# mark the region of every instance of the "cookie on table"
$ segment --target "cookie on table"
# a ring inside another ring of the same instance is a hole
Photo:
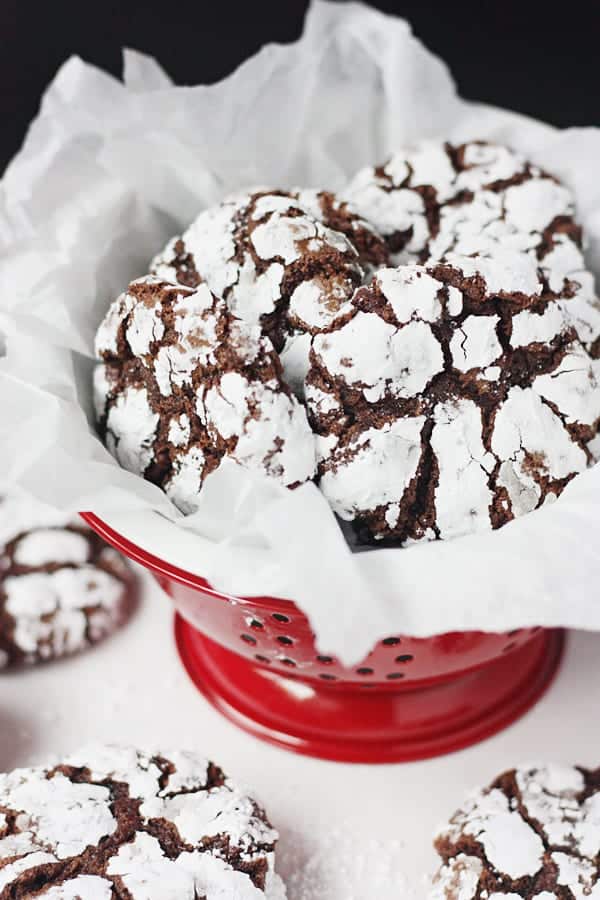
[[[343,322],[314,337],[305,398],[317,440],[319,485],[339,517],[353,522],[363,540],[388,540],[402,544],[425,539],[446,538],[497,527],[556,498],[574,476],[596,460],[592,445],[600,419],[600,363],[591,358],[580,340],[567,302],[545,293],[534,262],[524,255],[507,254],[491,259],[448,256],[448,261],[429,266],[411,265],[379,270],[369,286],[358,289],[351,303],[352,311]]]
[[[123,467],[159,485],[185,514],[196,511],[204,479],[226,459],[272,478],[292,489],[313,477],[315,469],[314,439],[303,408],[283,380],[279,359],[258,325],[250,325],[234,317],[224,300],[215,297],[204,282],[194,289],[149,276],[133,282],[111,307],[96,335],[96,353],[102,361],[95,372],[95,402],[100,431],[108,448]]]
[[[600,852],[600,773],[577,767],[556,766],[519,767],[501,775],[487,788],[471,796],[436,837],[435,846],[442,859],[442,865],[435,879],[429,900],[582,900],[600,895],[600,874],[598,863]]]
[[[219,768],[196,753],[179,752],[148,752],[124,747],[94,746],[68,757],[64,762],[45,768],[19,769],[0,776],[0,896],[52,900],[107,900],[126,897],[132,900],[252,900],[285,900],[285,890],[273,867],[277,836],[260,807],[232,783]]]
[[[364,218],[369,219],[386,239],[395,264],[442,259],[448,254],[495,256],[498,251],[511,250],[528,254],[536,262],[545,291],[573,300],[571,312],[579,318],[580,336],[596,353],[600,353],[600,308],[596,298],[593,275],[587,271],[582,251],[582,230],[575,218],[575,207],[572,192],[554,177],[531,163],[521,154],[501,145],[479,141],[458,145],[429,140],[398,151],[384,165],[365,168],[358,173],[343,194]]]
[[[259,324],[281,357],[287,382],[300,395],[308,365],[309,337],[347,315],[352,294],[365,278],[365,273],[386,262],[388,255],[384,241],[373,228],[331,193],[314,191],[290,192],[260,190],[233,196],[202,212],[182,236],[174,239],[153,262],[151,271],[161,278],[195,288],[204,281],[216,295],[224,298],[235,315],[251,325]]]
[[[109,547],[80,520],[47,510],[21,498],[5,498],[0,501],[0,669],[20,664],[47,661],[75,653],[97,642],[114,631],[127,620],[132,610],[134,595],[133,577],[126,563],[118,553]]]

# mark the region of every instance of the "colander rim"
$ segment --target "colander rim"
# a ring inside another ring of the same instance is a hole
[[[279,612],[291,616],[306,618],[305,615],[293,601],[270,597],[258,596],[246,597],[222,593],[213,588],[204,578],[177,566],[143,548],[119,532],[98,515],[90,511],[83,511],[78,514],[86,523],[110,545],[135,562],[150,570],[158,576],[202,591],[215,599],[230,603],[248,603],[270,612]]]

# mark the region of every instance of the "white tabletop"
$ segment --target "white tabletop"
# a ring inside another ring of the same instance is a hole
[[[132,623],[105,643],[75,659],[0,677],[0,769],[40,762],[91,741],[124,742],[148,746],[197,748],[220,764],[228,774],[249,787],[264,804],[281,834],[277,866],[289,883],[290,900],[422,900],[426,876],[434,870],[436,857],[431,847],[432,831],[455,809],[469,788],[489,782],[494,775],[518,762],[544,760],[599,765],[600,727],[596,687],[600,673],[600,635],[571,633],[564,666],[549,693],[532,712],[499,736],[461,753],[421,763],[379,766],[353,766],[319,761],[290,754],[260,742],[236,729],[213,710],[188,680],[175,651],[170,602],[145,575],[142,604]]]

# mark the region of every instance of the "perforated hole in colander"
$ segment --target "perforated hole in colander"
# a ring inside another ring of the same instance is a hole
[[[283,623],[287,623],[291,622],[291,619],[287,615],[279,613],[273,613],[272,618],[279,622]]]
[[[318,662],[322,664],[327,665],[333,664],[334,661],[332,657],[324,655],[317,655],[317,657],[316,658]]]
[[[369,676],[374,674],[374,670],[372,668],[368,667],[359,667],[356,671],[358,675],[365,676]]]
[[[404,673],[400,672],[393,672],[386,675],[386,679],[391,680],[399,680],[404,678],[405,677]]]
[[[287,666],[290,667],[296,667],[296,664],[297,665],[295,661],[289,658],[283,658],[279,660],[282,664]]]
[[[249,623],[249,627],[256,630],[263,630],[264,628],[264,624],[263,622],[259,620],[254,618]]]
[[[290,646],[293,645],[294,641],[290,637],[281,635],[277,636],[276,640],[281,644],[286,646]]]
[[[399,664],[406,664],[414,660],[414,656],[411,654],[401,654],[395,658],[395,662]]]
[[[248,634],[244,633],[243,632],[240,636],[242,641],[243,641],[248,644],[252,645],[256,645],[257,641],[254,637]]]
[[[264,664],[271,664],[271,659],[265,656],[260,654],[256,654],[255,657],[256,660]]]
[[[401,643],[401,639],[397,637],[389,637],[382,640],[381,642],[383,646],[396,646]]]

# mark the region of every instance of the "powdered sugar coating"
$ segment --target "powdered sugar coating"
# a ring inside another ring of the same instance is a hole
[[[573,472],[584,470],[587,461],[584,449],[573,441],[560,419],[535,391],[535,383],[532,391],[516,387],[510,389],[503,405],[497,412],[491,447],[496,457],[502,460],[497,483],[507,491],[513,511],[517,514],[523,514],[537,507],[544,493],[543,477],[546,473],[556,480],[569,479]]]
[[[0,503],[0,533],[4,545],[0,562],[0,667],[52,659],[76,652],[99,640],[123,623],[131,611],[131,577],[124,561],[79,520],[38,507],[30,501],[9,497]]]
[[[599,831],[598,772],[567,766],[552,766],[519,767],[502,775],[488,788],[472,795],[436,838],[436,847],[444,862],[434,882],[430,900],[479,900],[483,898],[534,900],[582,900],[599,895],[598,860],[600,853]]]
[[[314,475],[315,459],[314,439],[303,408],[282,381],[279,362],[267,338],[262,336],[258,325],[251,326],[233,317],[225,302],[215,297],[204,282],[195,289],[171,284],[150,276],[132,283],[127,291],[128,299],[118,298],[99,330],[96,349],[104,364],[97,367],[96,400],[100,427],[108,447],[122,465],[162,486],[177,506],[186,514],[195,511],[204,479],[227,457],[247,468],[257,470],[293,488]],[[134,345],[129,341],[134,319],[136,323]]]
[[[493,790],[479,799],[462,825],[462,830],[464,834],[473,838],[480,844],[489,863],[496,870],[504,873],[513,881],[538,872],[541,866],[544,853],[544,845],[539,835],[521,816],[519,812],[511,810],[509,799],[499,790]]]
[[[62,564],[66,563],[83,564],[87,561],[89,553],[89,544],[83,535],[70,531],[44,528],[24,535],[15,547],[13,559],[16,564],[29,567],[36,567],[51,564]]]
[[[42,890],[40,896],[47,900],[110,900],[113,896],[111,883],[97,876],[79,875],[73,879],[63,882],[60,886],[52,887]]]
[[[417,261],[450,259],[451,254],[494,258],[499,253],[511,251],[529,256],[538,268],[545,289],[562,298],[577,298],[580,339],[591,347],[600,335],[600,318],[593,277],[586,269],[582,251],[581,229],[574,219],[574,199],[570,190],[517,152],[501,145],[476,141],[458,145],[429,140],[399,150],[385,165],[360,170],[342,195],[385,236],[395,264]]]
[[[483,869],[482,862],[478,858],[461,854],[449,859],[447,864],[440,869],[435,878],[429,896],[429,900],[472,900],[475,896]],[[508,900],[516,900],[516,895],[508,895]],[[494,895],[497,899],[501,895]]]
[[[52,778],[47,778],[45,771],[18,770],[0,777],[0,805],[19,814],[16,832],[3,838],[0,847],[2,856],[24,856],[23,851],[50,848],[53,856],[59,860],[83,853],[87,846],[99,843],[101,839],[115,830],[117,823],[111,811],[109,790],[105,786],[73,782],[59,772]]]
[[[236,195],[203,212],[180,238],[174,239],[152,263],[152,272],[169,281],[195,286],[203,281],[220,297],[224,297],[233,313],[252,326],[259,324],[281,354],[287,378],[288,350],[296,344],[288,380],[299,392],[308,367],[308,342],[298,342],[297,338],[323,330],[349,311],[349,300],[367,271],[388,261],[385,244],[372,225],[361,219],[348,204],[340,201],[330,192],[302,190],[287,193],[263,191]]]
[[[136,474],[143,474],[153,460],[153,446],[156,439],[160,416],[152,410],[147,389],[128,386],[121,393],[115,396],[106,415],[105,430],[107,447],[123,468]],[[96,407],[102,411],[102,416],[106,409],[106,387],[110,392],[110,385],[103,370],[97,368],[95,372],[101,372],[101,376],[96,378],[94,385]]]
[[[450,159],[443,145],[432,142],[424,142],[414,147],[399,151],[384,166],[363,168],[353,179],[343,196],[350,201],[363,217],[372,222],[380,233],[387,238],[394,263],[399,264],[420,254],[426,246],[431,234],[431,225],[428,221],[427,196],[420,188],[427,185],[435,197],[439,194],[440,202],[448,197],[451,192],[454,172]]]
[[[216,766],[194,753],[143,752],[128,747],[87,747],[53,768],[23,769],[0,776],[0,802],[7,824],[0,832],[0,888],[27,897],[29,884],[51,900],[101,900],[127,891],[132,900],[226,900],[258,900],[264,896],[284,899],[286,893],[274,872],[274,849],[277,836],[259,807],[224,776]],[[68,858],[71,864],[66,871],[60,862]]]
[[[313,352],[324,368],[331,372],[343,372],[345,381],[349,384],[357,386],[368,400],[376,400],[385,395],[402,396],[408,397],[423,390],[435,375],[443,369],[443,358],[440,347],[427,324],[419,321],[408,322],[404,327],[398,328],[386,322],[378,315],[359,311],[349,322],[338,330],[315,338],[313,342]]]
[[[434,140],[426,140],[412,146],[399,149],[384,166],[363,169],[357,174],[344,193],[344,197],[387,238],[393,252],[402,256],[395,262],[403,262],[419,254],[436,259],[452,250],[461,254],[481,253],[488,239],[497,240],[499,227],[508,235],[517,235],[522,243],[521,249],[532,249],[544,230],[559,216],[572,214],[574,205],[570,192],[550,176],[528,163],[522,155],[503,146],[485,142],[472,142],[457,146]],[[478,227],[489,230],[479,235],[480,248],[468,249],[460,243],[476,236]],[[407,214],[400,214],[403,207]]]
[[[449,262],[430,266],[409,265],[377,272],[370,286],[359,289],[352,300],[353,314],[348,320],[314,337],[305,398],[318,439],[320,488],[340,517],[354,521],[364,539],[393,539],[400,542],[451,537],[500,525],[555,498],[574,475],[584,470],[593,458],[589,445],[600,420],[599,364],[580,343],[567,300],[545,294],[534,262],[525,255],[498,254],[493,258],[460,258],[453,254]]]
[[[403,495],[406,487],[415,477],[421,454],[421,432],[424,422],[422,416],[386,423],[380,428],[371,428],[361,432],[357,439],[333,450],[327,457],[328,465],[321,478],[321,488],[334,510],[342,518],[352,521],[365,510],[385,506],[391,517],[388,521],[391,529],[396,526],[393,507]]]
[[[438,482],[435,492],[436,521],[440,534],[449,539],[465,531],[476,531],[489,526],[489,510],[493,500],[493,493],[488,483],[496,465],[495,456],[485,448],[483,441],[481,413],[476,403],[469,399],[464,399],[437,404],[433,414],[434,423],[430,439],[430,444],[437,462]]]

